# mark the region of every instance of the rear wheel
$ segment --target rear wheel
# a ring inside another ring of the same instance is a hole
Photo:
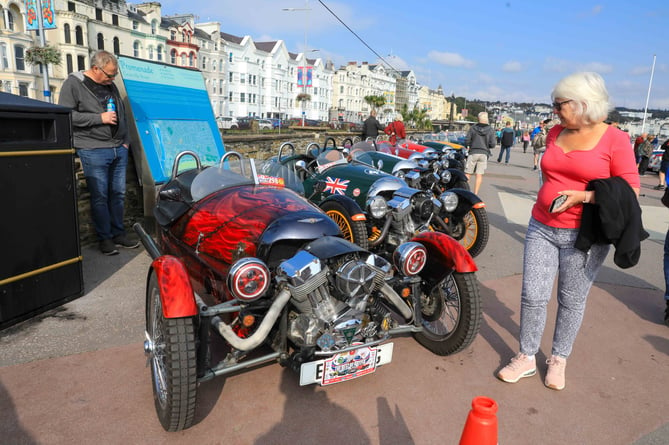
[[[461,220],[457,222],[451,221],[453,225],[452,233],[449,234],[459,242],[469,253],[473,258],[481,253],[487,244],[489,237],[489,224],[485,208],[473,208],[465,214]]]
[[[443,356],[456,353],[469,346],[479,332],[482,317],[481,306],[481,299],[475,273],[460,273],[454,272],[421,297],[421,308],[423,332],[415,333],[415,339],[433,353]]]
[[[338,202],[331,201],[323,203],[321,207],[324,212],[339,226],[343,234],[344,238],[356,244],[364,249],[368,249],[368,243],[367,229],[364,221],[354,221],[351,217],[350,213]]]
[[[179,431],[190,427],[194,419],[197,387],[196,346],[195,330],[192,318],[184,318],[168,319],[164,317],[156,275],[153,273],[149,283],[147,299],[147,324],[145,350],[150,360],[155,408],[161,424],[166,431]]]

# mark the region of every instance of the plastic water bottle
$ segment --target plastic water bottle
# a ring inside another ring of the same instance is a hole
[[[114,99],[110,97],[108,100],[106,107],[107,112],[116,112],[116,107]]]

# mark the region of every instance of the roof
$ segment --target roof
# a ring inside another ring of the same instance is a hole
[[[221,38],[227,41],[232,43],[241,44],[243,37],[239,37],[227,33],[221,32],[220,33]]]

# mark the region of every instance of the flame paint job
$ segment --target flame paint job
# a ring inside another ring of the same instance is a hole
[[[256,248],[259,237],[271,222],[287,213],[305,210],[313,210],[313,206],[290,190],[270,187],[254,186],[242,186],[222,190],[211,195],[196,205],[195,209],[189,213],[190,219],[186,224],[180,239],[189,246],[200,253],[229,264],[238,256],[256,256]]]
[[[450,236],[440,232],[424,232],[415,236],[412,241],[419,242],[425,246],[428,251],[428,256],[429,260],[426,269],[436,270],[435,267],[442,268],[447,267],[461,273],[468,272],[474,272],[478,270],[476,264],[471,256],[463,246],[456,240]]]
[[[198,312],[194,295],[186,268],[178,258],[170,255],[164,255],[155,259],[151,265],[156,274],[164,316],[166,318],[178,318],[191,316],[195,316]]]

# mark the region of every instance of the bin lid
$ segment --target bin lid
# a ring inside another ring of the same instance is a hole
[[[34,112],[69,113],[70,109],[62,106],[42,101],[24,97],[4,92],[0,92],[0,111],[15,111]]]

